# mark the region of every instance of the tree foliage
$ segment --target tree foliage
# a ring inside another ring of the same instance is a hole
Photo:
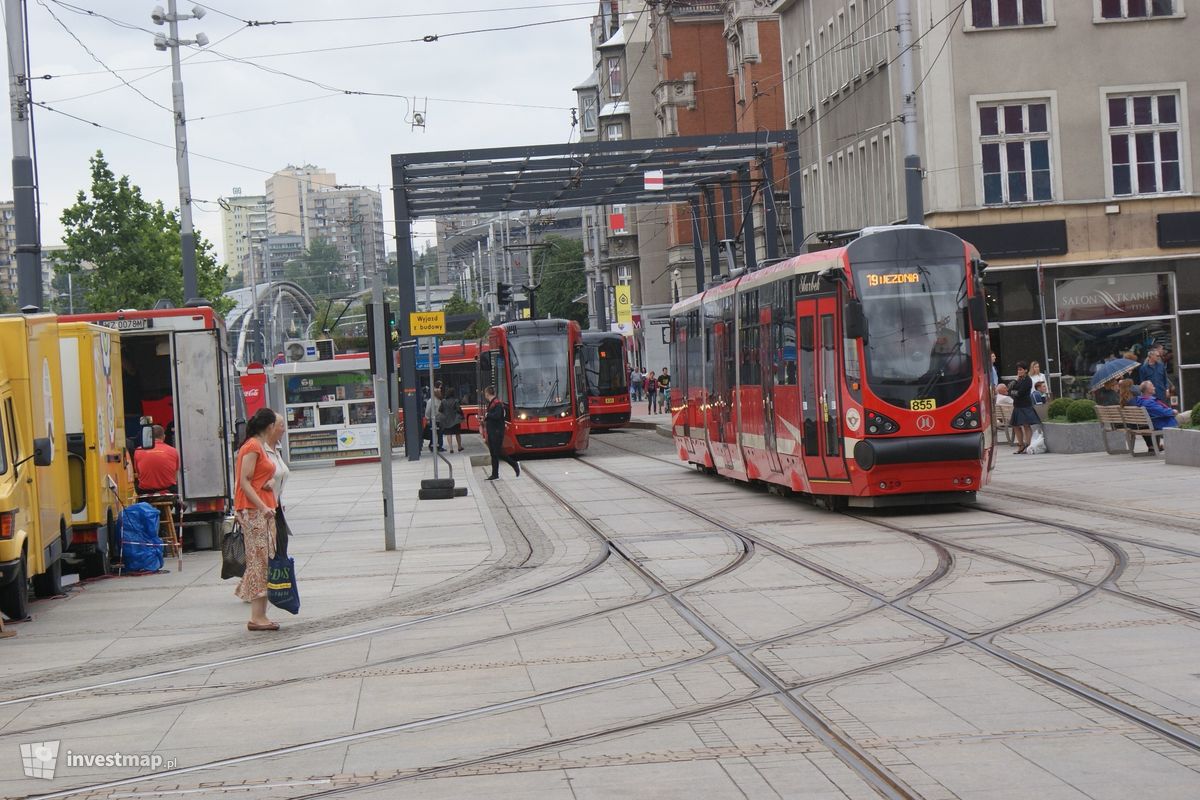
[[[86,305],[95,311],[110,311],[125,308],[150,308],[164,297],[179,307],[184,303],[183,290],[180,223],[176,210],[168,211],[160,201],[148,202],[127,175],[117,179],[99,150],[91,159],[91,192],[79,191],[75,205],[62,211],[65,250],[58,259],[61,275],[71,274]],[[198,291],[221,314],[233,307],[233,301],[222,296],[227,270],[216,261],[211,243],[197,235],[196,252]]]
[[[313,240],[300,258],[286,263],[284,277],[298,284],[314,297],[337,297],[346,295],[354,289],[346,264],[336,246],[320,238]]]
[[[472,314],[478,318],[460,334],[464,339],[478,339],[483,337],[488,329],[488,324],[481,307],[478,303],[467,301],[456,291],[444,305],[445,316]]]
[[[532,260],[535,278],[539,281],[536,293],[536,311],[539,317],[572,319],[586,326],[588,321],[587,301],[577,302],[575,298],[585,295],[587,288],[585,273],[582,242],[551,233],[545,237],[541,247],[536,250]]]

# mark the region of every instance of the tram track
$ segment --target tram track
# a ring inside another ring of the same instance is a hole
[[[1056,613],[1097,593],[1108,590],[1107,585],[1116,581],[1128,563],[1127,556],[1116,545],[1106,544],[1106,549],[1114,558],[1106,574],[1099,581],[1092,583],[1049,572],[1057,577],[1088,587],[1073,597],[988,631],[972,634],[908,605],[902,600],[884,602],[897,611],[934,627],[963,642],[1071,694],[1141,726],[1189,750],[1200,752],[1200,736],[1182,728],[1051,668],[1045,667],[995,644],[992,638],[1013,628],[1033,622]],[[734,525],[689,507],[680,501],[640,485],[623,476],[585,460],[581,462],[615,480],[633,486],[677,508],[751,540],[758,546],[807,567],[809,561],[752,534],[737,531]],[[820,565],[812,565],[822,574],[834,576],[848,588],[878,597],[874,590],[857,584]],[[856,519],[901,533],[911,533],[869,517],[851,516]],[[661,460],[658,456],[646,455],[615,445],[609,445],[636,455]],[[948,549],[941,544],[922,539],[931,545]],[[966,553],[970,549],[955,545],[956,550]],[[990,554],[979,552],[977,557],[994,558]]]

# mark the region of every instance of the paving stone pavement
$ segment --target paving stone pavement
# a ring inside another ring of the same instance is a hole
[[[215,552],[189,553],[183,571],[89,582],[60,599],[37,602],[17,638],[0,643],[0,792],[1,796],[298,798],[332,793],[357,797],[686,798],[1107,798],[1200,796],[1200,688],[1194,664],[1200,643],[1200,516],[1187,498],[1193,470],[1114,456],[1000,456],[991,488],[974,508],[840,515],[697,473],[675,462],[670,443],[649,430],[598,435],[585,458],[526,461],[524,478],[487,483],[467,459],[481,447],[451,457],[470,495],[450,501],[418,501],[415,488],[432,464],[395,460],[397,550],[384,551],[378,465],[296,470],[287,490],[304,609],[276,634],[251,634]],[[24,777],[19,744],[60,741],[54,780]],[[119,752],[173,760],[155,768],[90,766],[66,758]]]

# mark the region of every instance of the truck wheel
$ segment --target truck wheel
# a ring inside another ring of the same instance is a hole
[[[56,560],[45,573],[33,577],[34,595],[39,598],[44,598],[56,596],[62,594],[62,563],[61,558]]]
[[[18,621],[26,619],[29,615],[28,610],[28,573],[26,556],[24,551],[21,556],[17,573],[11,582],[0,588],[0,611],[11,620]]]

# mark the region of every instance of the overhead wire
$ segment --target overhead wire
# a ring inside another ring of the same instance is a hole
[[[48,14],[93,60],[116,78],[125,86],[153,105],[166,112],[173,114],[173,110],[147,95],[112,69],[90,48],[82,40],[79,36],[56,15],[45,0],[37,0],[38,4],[43,7]]]
[[[403,14],[373,15],[354,17],[318,18],[261,21],[245,19],[226,12],[206,3],[198,3],[201,7],[253,27],[281,25],[370,21],[432,17],[505,12],[594,5],[595,0],[576,0],[576,2],[565,2],[535,5],[463,10],[424,12],[415,12]]]

